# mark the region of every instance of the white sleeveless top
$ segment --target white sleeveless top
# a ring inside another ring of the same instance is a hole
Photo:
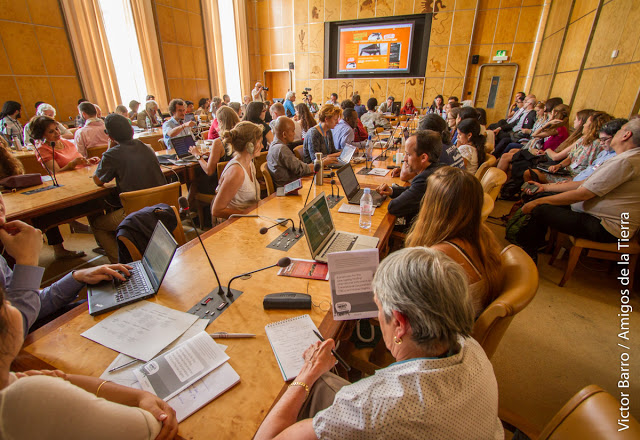
[[[231,166],[238,166],[244,171],[244,181],[231,201],[228,206],[235,209],[243,210],[257,203],[260,199],[260,187],[256,177],[256,170],[253,161],[250,164],[251,178],[244,167],[238,162],[236,158],[232,158],[225,167],[220,177],[221,179]],[[217,192],[220,188],[220,184],[216,190]]]

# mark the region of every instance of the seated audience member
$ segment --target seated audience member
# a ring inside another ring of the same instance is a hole
[[[223,105],[230,105],[228,104],[232,101],[231,100],[229,96],[230,95],[224,94],[222,99],[223,103]]]
[[[147,96],[146,94],[145,101],[154,100],[155,100],[155,96],[151,94],[148,94]]]
[[[611,148],[616,152],[616,156],[608,160],[599,167],[576,189],[564,190],[575,186],[573,182],[560,183],[553,186],[552,190],[560,194],[534,199],[523,206],[522,213],[531,215],[525,230],[520,231],[527,241],[520,244],[535,259],[537,255],[537,249],[543,244],[548,228],[580,238],[606,243],[614,243],[621,239],[632,239],[640,227],[640,161],[640,119],[632,119],[617,132],[611,141]]]
[[[269,122],[269,126],[271,130],[272,134],[274,131],[275,123],[277,119],[281,116],[285,116],[286,110],[283,104],[281,103],[276,102],[269,108],[269,112],[271,116],[271,121]]]
[[[381,104],[380,105],[377,110],[380,113],[391,113],[393,110],[393,106],[395,99],[393,96],[389,96],[386,100],[386,101]]]
[[[74,123],[74,127],[78,129],[84,126],[86,121],[85,118],[84,119],[80,113],[75,117]],[[78,106],[84,102],[88,102],[89,101],[83,98],[81,98],[77,101]]]
[[[338,97],[337,93],[331,93],[330,98],[325,104],[329,104],[339,107],[338,98]]]
[[[449,128],[451,139],[451,141],[454,145],[457,141],[457,123],[459,114],[461,110],[461,107],[453,107],[448,110],[446,120],[447,124]]]
[[[305,102],[312,115],[315,117],[315,116],[319,110],[318,104],[314,102],[313,101],[313,97],[311,94],[307,94],[306,99],[305,97]]]
[[[264,117],[264,122],[266,122],[268,124],[273,120],[269,111],[271,107],[272,104],[270,100],[264,101],[265,108],[267,109],[267,110]]]
[[[198,107],[195,112],[196,117],[197,116],[204,117],[208,117],[210,116],[209,112],[210,100],[209,98],[201,98],[198,102]]]
[[[107,116],[104,124],[112,146],[104,153],[93,177],[94,183],[101,187],[115,178],[117,194],[160,186],[166,184],[166,180],[163,174],[154,151],[150,146],[138,140],[133,139],[133,130],[125,118],[115,113]],[[96,215],[89,218],[97,242],[104,250],[110,261],[114,264],[118,259],[118,251],[115,231],[125,217],[124,209],[120,208],[103,215]],[[109,203],[113,206],[120,206],[119,198],[115,198]]]
[[[128,118],[128,112],[127,108],[123,105],[118,105],[115,110],[114,113],[116,113]]]
[[[159,112],[157,103],[152,100],[145,102],[145,109],[137,114],[137,124],[139,128],[146,129],[162,126],[162,118]]]
[[[527,146],[531,146],[539,144],[541,142],[541,138],[545,138],[547,136],[539,136],[543,133],[542,128],[548,121],[548,116],[545,110],[545,103],[541,101],[535,105],[536,119],[532,128],[528,131],[524,129],[521,131],[526,134],[514,142],[509,143],[503,151],[501,158],[512,150],[518,150],[523,149]],[[489,134],[493,139],[494,144],[495,142],[495,133],[491,130],[485,130],[481,133],[487,135],[487,153],[493,154],[495,145],[489,150]],[[486,121],[486,112],[484,121]],[[481,127],[484,127],[481,121]]]
[[[189,152],[195,156],[205,174],[197,174],[197,187],[199,193],[210,194],[214,194],[218,184],[217,165],[220,162],[225,162],[231,160],[233,156],[230,148],[226,149],[219,137],[214,140],[208,159],[203,156],[203,154],[197,146],[191,147]],[[216,118],[219,122],[220,131],[228,131],[234,128],[240,121],[236,112],[229,106],[223,106],[218,111]]]
[[[41,103],[38,107],[36,112],[36,116],[47,116],[54,119],[56,115],[56,111],[54,107],[49,104],[45,103]],[[62,138],[67,139],[73,139],[74,137],[73,133],[65,126],[56,120],[56,122]],[[31,127],[31,122],[28,122],[24,127],[23,136],[25,144],[32,144]]]
[[[303,161],[306,163],[313,163],[316,157],[315,153],[322,153],[323,161],[327,164],[335,162],[340,154],[336,149],[331,131],[338,123],[341,113],[341,109],[330,104],[323,105],[318,114],[319,124],[308,131],[304,141],[303,154]]]
[[[186,111],[185,102],[181,99],[172,99],[169,104],[169,111],[171,115],[171,118],[164,122],[162,128],[164,142],[168,149],[172,149],[173,145],[171,139],[176,137],[192,135],[191,127],[195,126],[196,122],[192,120],[185,123],[185,109]]]
[[[185,101],[185,115],[194,115],[194,119],[195,119],[195,115],[194,110],[195,112],[194,104],[192,101],[186,100]]]
[[[475,119],[463,119],[458,126],[458,136],[457,147],[464,160],[466,170],[471,174],[475,174],[479,166],[484,162],[486,157],[485,148],[486,137],[480,134],[480,123]]]
[[[459,168],[465,169],[465,166],[463,158],[458,149],[457,146],[450,143],[450,133],[448,129],[447,124],[443,118],[437,113],[430,113],[421,118],[418,127],[421,130],[431,130],[437,133],[440,133],[442,142],[442,150],[438,161],[443,165],[448,165]]]
[[[223,106],[224,104],[221,98],[216,96],[212,98],[209,108],[209,112],[213,117],[213,121],[215,121],[215,116],[217,112],[217,110]]]
[[[595,159],[602,150],[602,146],[599,141],[598,134],[602,126],[614,118],[604,112],[597,112],[592,114],[583,125],[583,136],[572,146],[558,153],[548,150],[545,152],[553,161],[561,161],[557,164],[549,167],[549,174],[538,170],[533,170],[537,175],[541,183],[547,183],[558,182],[564,180],[570,180],[589,166]],[[569,176],[555,174],[558,170],[565,169],[569,172]],[[524,174],[525,181],[531,180],[531,173],[528,169]]]
[[[268,150],[269,146],[273,140],[274,135],[269,124],[265,122],[265,116],[267,113],[267,105],[260,101],[252,101],[247,107],[247,111],[244,117],[244,121],[252,122],[262,127],[263,131],[263,149]]]
[[[420,211],[406,239],[406,247],[424,246],[441,251],[461,265],[467,275],[471,301],[476,319],[500,293],[502,277],[500,247],[494,235],[482,221],[481,216],[484,197],[482,185],[473,175],[456,168],[446,166],[438,169],[429,178],[427,188]]]
[[[357,114],[354,109],[348,108],[343,111],[342,117],[336,126],[331,131],[334,145],[337,150],[341,150],[348,144],[358,146],[354,139],[358,120]]]
[[[401,249],[387,256],[377,269],[373,282],[374,299],[378,307],[378,318],[384,344],[396,362],[352,384],[328,372],[337,361],[330,351],[336,346],[332,339],[312,344],[303,354],[304,363],[299,374],[264,420],[255,436],[256,440],[279,438],[314,439],[416,439],[439,438],[453,439],[474,438],[492,439],[503,438],[504,431],[498,416],[498,387],[492,366],[481,346],[470,336],[473,328],[473,312],[469,298],[466,276],[458,264],[441,252],[423,247]],[[307,407],[303,406],[311,389],[312,394]]]
[[[296,98],[296,95],[294,91],[289,91],[286,95],[284,103],[285,113],[286,116],[291,118],[295,116],[296,114],[295,106],[294,102]]]
[[[517,92],[515,96],[515,100],[510,109],[507,117],[510,118],[514,115],[517,110],[521,108],[527,95],[523,92]]]
[[[228,163],[219,177],[219,183],[216,196],[212,205],[212,217],[227,219],[231,214],[238,214],[260,201],[260,185],[256,177],[256,171],[253,159],[259,156],[262,150],[263,130],[261,126],[248,121],[242,121],[231,130],[220,133],[225,145],[230,145],[234,153],[234,157]],[[259,105],[263,105],[262,102],[255,102]]]
[[[275,135],[274,140],[269,149],[267,156],[267,166],[276,187],[281,187],[297,179],[313,172],[315,166],[311,163],[307,164],[297,158],[293,152],[288,146],[293,140],[295,133],[295,126],[294,121],[286,117],[281,117],[276,121],[275,128]],[[298,104],[303,106],[307,107],[303,104]]]
[[[384,118],[380,113],[376,112],[377,100],[376,98],[369,98],[367,104],[368,112],[361,117],[361,121],[364,126],[368,131],[369,135],[373,135],[377,127],[381,127],[385,129],[390,129],[391,125],[388,119]]]
[[[13,154],[11,153],[10,148],[8,144],[4,138],[0,137],[0,180],[1,180],[7,177],[24,174],[24,168],[21,161]]]
[[[137,116],[140,105],[140,102],[139,102],[135,100],[131,100],[129,104],[129,107],[131,111],[128,113],[128,118],[132,121],[137,121]]]
[[[246,111],[246,108],[247,106],[252,100],[250,95],[247,95],[243,96],[243,101],[241,107],[241,113],[239,113],[243,116],[240,116],[241,120]]]
[[[405,104],[400,111],[400,114],[405,115],[413,115],[417,113],[418,109],[414,106],[413,101],[411,98],[407,98]]]
[[[301,103],[296,106],[298,121],[300,122],[301,130],[301,136],[302,140],[304,140],[308,131],[316,125],[317,123],[307,105],[303,103]]]
[[[358,94],[354,94],[351,99],[354,104],[354,109],[356,112],[358,116],[358,118],[361,118],[367,111],[367,110],[366,106],[362,104],[361,100],[361,96]]]
[[[428,177],[441,166],[438,161],[442,146],[441,134],[427,130],[419,130],[407,139],[405,146],[406,152],[403,161],[407,163],[409,172],[416,174],[409,187],[403,187],[395,186],[391,188],[385,183],[381,184],[376,190],[379,194],[390,196],[392,200],[388,203],[388,212],[392,215],[404,219],[404,227],[397,228],[403,230],[408,228],[420,209],[420,204],[426,190]]]
[[[529,138],[532,132],[533,127],[537,118],[537,114],[535,107],[537,101],[534,95],[530,95],[526,97],[521,110],[521,115],[517,120],[502,126],[495,130],[496,142],[494,154],[498,158],[504,153],[506,148],[510,143],[515,142],[523,138]]]
[[[495,135],[493,131],[486,129],[487,121],[486,110],[482,108],[476,108],[478,122],[480,123],[481,127],[481,134],[485,136],[486,140],[485,149],[488,154],[492,154],[495,148]],[[542,108],[544,109],[544,104],[542,104]]]
[[[448,103],[451,105],[453,103],[460,105],[458,96],[450,96],[448,99]]]
[[[357,124],[354,128],[354,142],[360,142],[368,140],[368,133],[366,129],[358,117],[356,119]],[[340,105],[343,111],[349,108],[355,110],[355,105],[352,100],[343,100]]]
[[[444,119],[446,119],[446,113],[444,99],[442,95],[437,95],[434,99],[433,103],[432,104],[429,108],[429,113],[435,113],[439,115]]]
[[[252,100],[262,102],[266,101],[266,98],[263,85],[263,84],[259,81],[255,83],[254,89],[252,89],[251,94]]]
[[[58,172],[63,172],[72,170],[79,166],[85,166],[96,163],[101,159],[97,158],[87,159],[80,154],[73,143],[67,139],[62,139],[56,121],[52,118],[45,116],[38,116],[31,121],[31,135],[36,144],[37,154],[38,161],[43,164],[50,170]],[[55,163],[54,160],[54,148],[55,150]],[[55,145],[53,148],[52,143]]]
[[[32,370],[22,373],[10,372],[12,362],[16,359],[23,343],[21,330],[24,320],[13,299],[0,288],[0,328],[3,332],[0,383],[0,404],[4,410],[0,422],[4,439],[46,439],[63,438],[70,439],[89,438],[100,440],[118,438],[137,439],[174,438],[178,430],[178,424],[174,410],[161,399],[150,393],[116,384],[96,377],[66,374],[58,370]],[[112,268],[104,273],[91,274],[95,280],[110,279],[114,277],[125,279]],[[96,268],[84,270],[96,272]],[[74,276],[82,271],[73,271]]]
[[[19,121],[21,114],[21,104],[15,101],[6,101],[3,105],[2,109],[0,112],[0,132],[9,143],[13,145],[13,138],[17,137],[22,145],[24,145],[23,128]]]
[[[238,102],[231,102],[227,105],[231,108],[237,113],[239,118],[242,118],[242,107],[240,103]]]

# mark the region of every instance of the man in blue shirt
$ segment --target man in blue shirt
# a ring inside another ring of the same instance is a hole
[[[296,115],[296,111],[295,108],[294,103],[296,96],[294,91],[290,91],[286,93],[286,97],[284,103],[285,113],[286,111],[285,116],[292,118]]]
[[[184,119],[186,111],[186,107],[185,102],[181,99],[173,99],[169,104],[169,111],[172,117],[170,119],[163,123],[162,129],[164,141],[168,149],[173,148],[171,141],[171,138],[181,136],[192,135],[191,127],[196,125],[195,121],[184,122]]]
[[[358,118],[356,111],[350,108],[344,110],[342,117],[338,123],[331,131],[333,138],[334,145],[337,150],[342,150],[346,144],[356,145],[360,143],[354,142],[355,133],[354,130],[357,126]]]

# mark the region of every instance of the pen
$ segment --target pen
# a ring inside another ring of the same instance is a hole
[[[132,365],[140,361],[136,359],[136,360],[131,361],[114,368],[108,370],[108,373],[111,373],[119,370]]]
[[[209,335],[215,339],[221,339],[242,338],[252,338],[256,336],[255,334],[241,333],[216,332]]]
[[[334,349],[332,349],[331,352],[332,354],[336,359],[347,371],[351,371],[351,367],[336,353]],[[324,342],[326,340],[315,330],[313,330],[314,334],[318,337],[320,341]]]

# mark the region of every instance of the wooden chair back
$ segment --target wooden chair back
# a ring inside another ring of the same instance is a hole
[[[262,174],[264,177],[265,183],[266,183],[267,195],[270,195],[276,191],[274,183],[272,177],[268,168],[268,165],[265,161],[261,166],[261,170]]]
[[[507,176],[505,172],[496,167],[488,168],[481,179],[481,183],[483,188],[484,193],[490,195],[494,202],[497,198],[503,185],[507,181]]]
[[[475,176],[481,181],[483,177],[487,170],[492,167],[496,166],[497,160],[495,156],[491,155],[487,155],[484,162],[480,165],[476,171]]]
[[[295,147],[293,151],[296,156],[299,160],[303,160],[303,151],[304,145],[300,145],[296,147]]]
[[[120,199],[126,215],[128,215],[145,207],[155,205],[159,203],[165,203],[171,206],[179,206],[178,200],[180,196],[181,182],[173,182],[169,184],[135,191],[126,192],[120,193]]]
[[[108,150],[108,145],[99,145],[101,146],[97,146],[89,147],[87,149],[87,157],[90,158],[95,157],[102,158],[103,153]]]

